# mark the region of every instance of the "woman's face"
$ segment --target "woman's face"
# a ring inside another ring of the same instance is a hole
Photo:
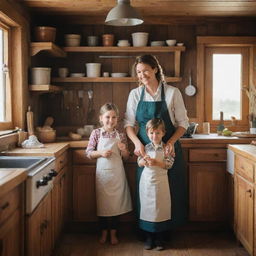
[[[157,71],[157,68],[155,68],[153,69],[150,65],[142,63],[138,63],[136,67],[136,70],[137,76],[140,82],[141,82],[145,85],[149,85],[151,83],[149,82],[155,81],[156,77],[155,75]]]

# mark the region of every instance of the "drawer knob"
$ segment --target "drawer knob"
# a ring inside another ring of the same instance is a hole
[[[9,205],[9,202],[4,203],[1,207],[1,210],[4,210],[9,207],[10,203]]]
[[[252,190],[250,189],[245,192],[249,193],[249,196],[251,199],[252,195]]]

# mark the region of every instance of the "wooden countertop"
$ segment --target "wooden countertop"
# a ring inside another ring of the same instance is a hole
[[[245,145],[241,144],[243,145],[229,145],[228,148],[232,150],[232,151],[241,155],[253,161],[256,161],[256,146],[254,145],[247,144]]]
[[[11,190],[17,186],[21,183],[26,180],[27,176],[27,173],[25,169],[20,169],[12,168],[14,169],[7,168],[9,169],[4,168],[0,168],[0,197],[7,193],[7,192]]]
[[[192,145],[199,144],[209,144],[209,143],[217,145],[220,144],[249,144],[252,140],[252,138],[241,138],[235,137],[219,136],[216,134],[204,135],[206,134],[196,134],[191,138],[181,138],[180,141],[183,147],[191,147]],[[86,148],[88,144],[88,140],[81,140],[79,141],[68,141],[70,149],[71,148]]]
[[[57,157],[63,153],[63,152],[69,148],[69,142],[58,142],[54,143],[46,143],[44,148],[29,149],[19,148],[15,148],[7,151],[1,152],[1,155],[21,156],[52,156]]]

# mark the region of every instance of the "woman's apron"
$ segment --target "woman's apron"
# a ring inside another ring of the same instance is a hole
[[[119,138],[103,138],[102,134],[103,130],[101,128],[99,142],[96,150],[110,150],[113,152],[109,158],[101,157],[97,159],[96,172],[96,190],[97,212],[97,216],[115,216],[123,214],[132,210],[132,207],[130,193],[120,152],[118,146]]]
[[[171,207],[171,220],[164,221],[160,222],[152,222],[139,219],[139,225],[141,229],[151,232],[159,232],[167,230],[184,224],[187,218],[187,189],[186,176],[184,164],[180,142],[178,141],[174,144],[175,150],[175,161],[171,169],[168,170],[168,174],[171,196],[172,200]],[[165,99],[164,87],[162,84],[161,93],[161,101],[143,101],[145,93],[145,86],[142,90],[140,100],[137,107],[136,114],[136,120],[139,125],[138,137],[143,144],[144,145],[148,144],[150,141],[146,133],[146,124],[150,119],[155,118],[160,118],[164,121],[166,129],[166,133],[163,138],[163,142],[166,143],[173,134],[175,132],[175,128],[171,121],[169,113]],[[137,203],[138,217],[140,212],[139,186],[141,175],[143,171],[143,167],[138,167],[136,176],[137,192]]]
[[[171,199],[168,179],[167,170],[156,166],[150,167],[149,165],[148,167],[144,167],[143,171],[141,175],[139,186],[140,208],[140,219],[145,221],[156,222],[160,222],[172,219],[171,218]],[[155,150],[155,151],[146,152],[149,157],[156,159],[159,161],[163,161],[164,157],[164,151]]]

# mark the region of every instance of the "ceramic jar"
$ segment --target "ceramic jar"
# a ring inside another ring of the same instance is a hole
[[[109,46],[107,47],[112,46],[114,45],[114,35],[112,34],[103,34],[102,36],[102,40],[103,46]]]
[[[51,68],[45,67],[35,67],[31,69],[31,81],[33,85],[46,85],[50,84],[50,82]]]

